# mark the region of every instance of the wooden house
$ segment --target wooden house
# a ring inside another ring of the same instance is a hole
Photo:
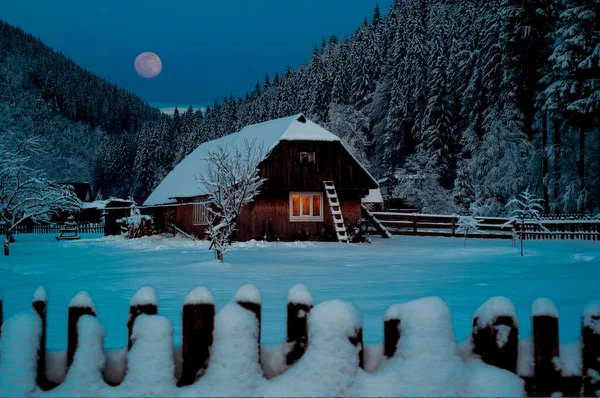
[[[378,186],[377,182],[349,151],[338,137],[299,114],[246,127],[240,131],[201,145],[174,168],[147,199],[144,204],[154,216],[172,224],[186,233],[202,238],[209,222],[209,212],[205,204],[208,190],[198,182],[198,178],[207,168],[206,156],[216,149],[243,145],[247,142],[253,142],[263,148],[264,155],[258,166],[260,176],[267,179],[254,201],[245,207],[238,221],[237,240],[261,239],[289,241],[294,240],[344,240],[346,227],[356,224],[361,217],[361,199]]]

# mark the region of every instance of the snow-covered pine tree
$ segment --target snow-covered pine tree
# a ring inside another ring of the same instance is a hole
[[[340,137],[342,141],[350,151],[357,159],[363,165],[368,169],[370,165],[366,154],[366,150],[369,144],[366,136],[369,126],[369,120],[362,112],[357,110],[351,105],[336,104],[332,103],[329,109],[328,122],[327,126],[329,130]]]
[[[477,152],[473,156],[470,163],[470,171],[476,190],[476,198],[481,201],[483,205],[489,206],[495,214],[503,214],[502,209],[509,199],[521,190],[529,180],[529,160],[532,146],[523,132],[522,121],[522,116],[513,104],[508,103],[501,109],[492,109],[487,117],[485,124],[487,131],[482,140]]]
[[[396,81],[392,89],[392,95],[389,110],[387,114],[384,142],[384,161],[383,165],[384,175],[393,175],[396,169],[401,166],[404,162],[412,141],[411,138],[412,134],[411,131],[412,121],[409,116],[407,100],[405,94],[400,86],[401,83]]]
[[[428,19],[431,38],[428,44],[429,50],[429,63],[430,69],[427,82],[427,104],[418,137],[420,141],[419,147],[433,162],[438,169],[441,185],[448,189],[452,186],[455,160],[451,151],[452,143],[452,128],[451,121],[452,117],[450,96],[448,90],[447,67],[448,69],[447,44],[448,40],[447,27],[449,23],[446,6],[442,4],[437,4],[430,8],[430,14]]]
[[[397,184],[394,188],[394,196],[401,198],[408,204],[421,210],[422,213],[433,214],[451,214],[455,213],[457,209],[453,201],[449,191],[445,190],[439,183],[439,175],[434,163],[423,152],[418,152],[408,158],[404,167],[396,172],[395,176]]]
[[[328,105],[330,101],[331,85],[329,75],[317,48],[318,47],[314,47],[313,55],[308,68],[309,80],[311,94],[309,112],[309,117],[313,118],[318,123],[325,123],[327,120]]]

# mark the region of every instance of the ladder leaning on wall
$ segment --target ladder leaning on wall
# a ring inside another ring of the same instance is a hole
[[[338,241],[344,243],[349,243],[346,229],[337,192],[333,181],[323,181],[326,195],[328,200],[332,215],[335,230]]]

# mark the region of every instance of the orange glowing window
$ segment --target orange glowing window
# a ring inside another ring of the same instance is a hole
[[[290,194],[290,221],[303,221],[307,222],[312,221],[323,221],[323,200],[322,193],[312,192],[295,192]]]

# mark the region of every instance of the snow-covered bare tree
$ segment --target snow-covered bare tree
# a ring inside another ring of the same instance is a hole
[[[549,230],[545,227],[544,227],[540,220],[540,213],[544,210],[542,205],[543,199],[538,198],[535,194],[529,192],[529,187],[526,190],[519,194],[519,198],[513,198],[507,205],[508,208],[513,207],[511,214],[511,218],[503,225],[506,226],[520,224],[520,252],[523,257],[523,240],[526,222],[535,224],[545,231]]]
[[[471,215],[466,215],[464,216],[460,216],[458,220],[456,232],[460,234],[464,233],[464,240],[463,245],[466,246],[467,238],[469,233],[480,233],[479,229],[481,221],[478,219]]]
[[[228,147],[218,147],[215,151],[211,151],[205,159],[207,166],[206,172],[198,176],[197,180],[208,192],[207,206],[211,214],[210,219],[210,224],[206,231],[212,242],[216,258],[222,262],[230,241],[230,237],[236,229],[237,221],[244,206],[251,202],[260,192],[259,188],[267,180],[259,176],[257,167],[264,154],[262,146],[256,146],[256,141],[245,141],[243,149],[238,146]]]
[[[16,227],[27,220],[40,221],[46,221],[53,214],[63,211],[78,212],[81,207],[81,203],[73,191],[72,187],[59,185],[45,178],[44,173],[31,167],[30,162],[32,158],[43,154],[42,147],[42,141],[36,137],[22,138],[10,137],[6,134],[0,134],[0,218],[4,232],[4,255],[9,256],[9,245],[12,239],[12,233]]]

